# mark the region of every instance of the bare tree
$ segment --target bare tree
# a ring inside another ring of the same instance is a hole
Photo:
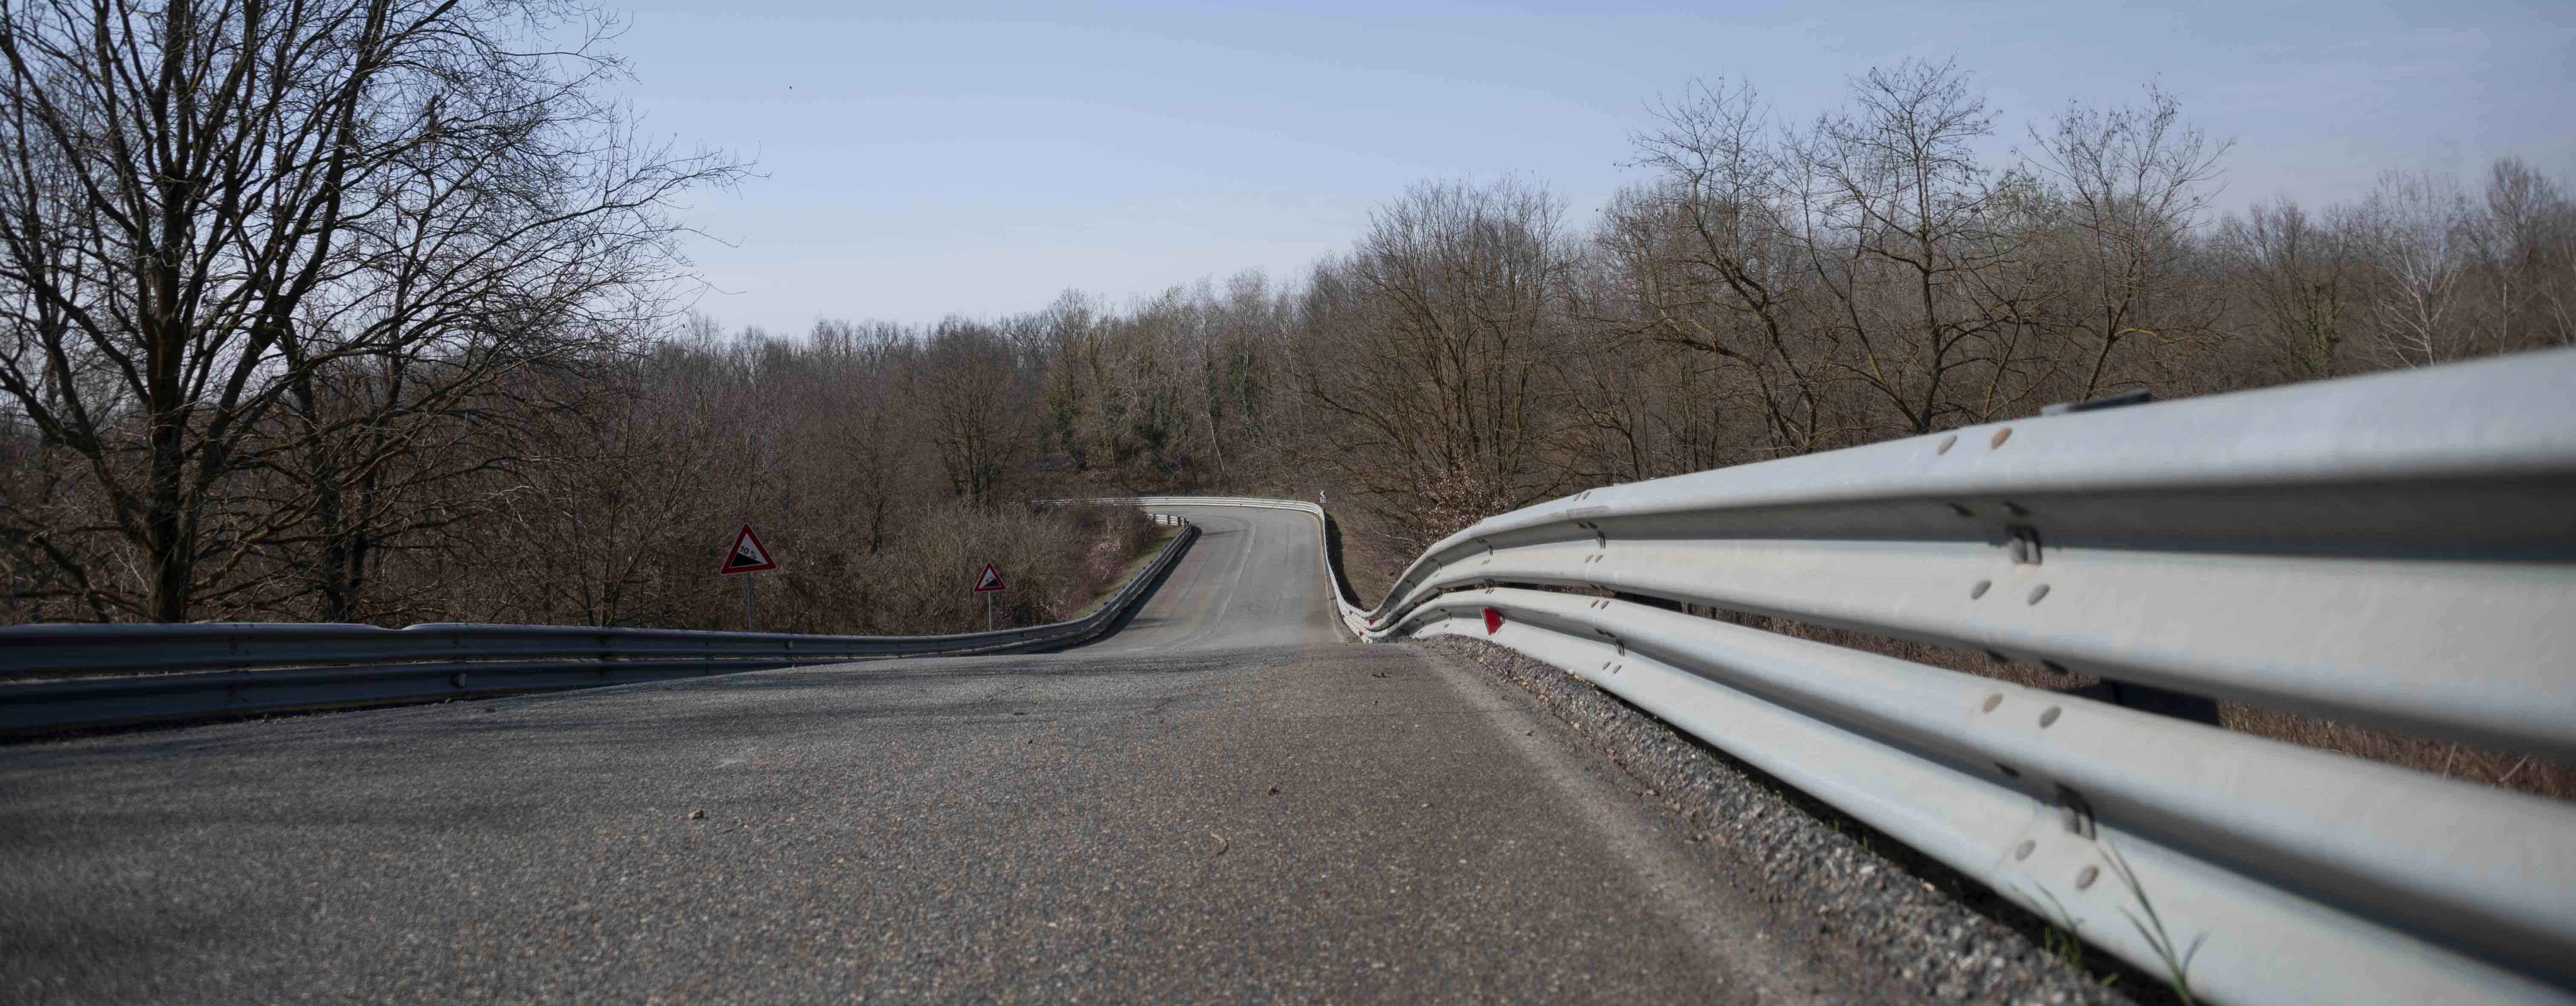
[[[1223,301],[1209,303],[1209,317],[1196,353],[1207,446],[1214,461],[1216,479],[1220,484],[1231,479],[1229,442],[1259,437],[1269,378],[1266,338],[1277,323],[1278,303],[1266,274],[1256,269],[1239,272],[1228,280]]]
[[[2051,185],[2067,240],[2062,266],[2070,267],[2068,302],[2058,308],[2072,316],[2090,357],[2072,397],[2090,398],[2106,390],[2114,355],[2124,345],[2154,345],[2203,336],[2211,319],[2207,298],[2184,298],[2178,288],[2195,248],[2191,237],[2212,197],[2208,187],[2232,141],[2214,142],[2181,121],[2178,101],[2152,84],[2143,106],[2106,108],[2070,103],[2043,132],[2035,125],[2029,131],[2039,169]]]
[[[901,396],[903,373],[915,348],[902,328],[887,323],[861,324],[827,321],[816,323],[811,342],[813,352],[821,357],[828,385],[813,390],[814,399],[800,414],[799,442],[818,453],[820,466],[837,477],[849,503],[846,516],[864,526],[867,555],[882,553],[899,512],[915,494],[918,437]]]
[[[2014,211],[2008,200],[2029,194],[2026,179],[1992,177],[1975,157],[1974,142],[1993,134],[1992,114],[1955,64],[1909,60],[1892,69],[1875,69],[1852,82],[1853,108],[1821,116],[1797,148],[1812,196],[1802,210],[1809,269],[1831,296],[1858,358],[1846,365],[1895,418],[1889,432],[1922,434],[1949,422],[1978,421],[2022,405],[2035,381],[2027,348],[2016,342],[2026,312],[2046,295],[2025,285],[2017,235],[1996,220]]]
[[[2339,221],[2318,222],[2295,201],[2283,195],[2270,204],[2253,205],[2243,218],[2230,217],[2221,225],[2219,245],[2251,294],[2245,299],[2255,314],[2249,327],[2287,366],[2285,376],[2295,380],[2329,377],[2342,371],[2342,345],[2347,341],[2359,295],[2351,230]]]
[[[567,379],[601,392],[585,408],[556,411],[516,429],[531,461],[495,479],[499,503],[477,520],[479,546],[456,557],[476,570],[501,570],[500,575],[461,573],[476,587],[455,592],[476,619],[617,626],[677,624],[686,605],[671,587],[668,567],[675,559],[675,538],[714,536],[712,528],[735,510],[723,491],[742,479],[741,459],[730,453],[719,430],[733,419],[721,409],[718,373],[687,344],[668,344],[636,357],[614,360]]]
[[[274,6],[254,0],[38,0],[0,4],[0,120],[9,132],[0,177],[0,388],[52,446],[82,458],[144,583],[106,572],[120,563],[56,548],[97,607],[159,621],[185,620],[202,592],[246,590],[233,576],[270,544],[314,544],[333,554],[311,565],[343,614],[353,609],[365,550],[401,528],[375,508],[386,461],[409,451],[419,418],[452,410],[607,297],[661,277],[673,227],[660,212],[681,188],[733,176],[727,162],[636,147],[599,88],[621,68],[594,48],[605,27],[584,8],[536,0],[354,0]],[[263,471],[311,480],[315,491],[290,506],[261,506],[243,478]],[[513,42],[587,24],[593,29],[567,48],[530,53]],[[301,435],[270,436],[279,411],[297,411]]]
[[[908,400],[920,411],[929,440],[954,497],[979,506],[997,502],[996,492],[1024,456],[1023,403],[1025,399],[1016,355],[1010,343],[991,327],[952,317],[936,325],[907,373]]]
[[[1455,182],[1420,184],[1372,217],[1372,226],[1351,258],[1319,268],[1307,302],[1307,321],[1324,341],[1302,360],[1299,381],[1305,397],[1342,419],[1348,440],[1329,460],[1382,505],[1414,513],[1411,535],[1432,540],[1497,509],[1526,504],[1557,490],[1562,476],[1539,463],[1553,435],[1553,355],[1564,341],[1571,247],[1562,232],[1562,201],[1543,190],[1512,180],[1479,187]]]
[[[2467,200],[2453,177],[2430,172],[2387,171],[2359,210],[2364,245],[2377,274],[2369,314],[2375,349],[2391,361],[2406,366],[2426,365],[2465,355],[2472,347],[2456,327],[2460,287],[2468,256],[2464,236]]]
[[[1628,297],[1651,336],[1737,364],[1762,412],[1772,454],[1806,453],[1832,441],[1840,431],[1826,403],[1828,385],[1834,382],[1841,329],[1807,324],[1816,311],[1799,225],[1792,220],[1793,190],[1802,183],[1770,134],[1755,91],[1749,84],[1721,80],[1714,85],[1695,83],[1678,99],[1665,101],[1653,110],[1658,125],[1631,137],[1639,165],[1658,171],[1654,184],[1622,194],[1607,214],[1600,239],[1631,282]]]
[[[2551,320],[2543,308],[2553,288],[2566,286],[2563,266],[2552,261],[2552,232],[2562,228],[2569,215],[2568,202],[2555,184],[2518,158],[2506,157],[2492,165],[2482,199],[2467,215],[2464,229],[2470,261],[2482,290],[2482,326],[2487,342],[2499,350],[2569,341],[2573,334]]]

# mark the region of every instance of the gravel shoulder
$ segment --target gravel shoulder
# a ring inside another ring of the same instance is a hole
[[[2071,965],[2050,952],[2049,924],[1932,860],[1560,669],[1493,644],[1454,638],[1414,644],[1524,696],[1542,710],[1558,740],[1614,764],[1636,799],[1704,869],[1770,911],[1764,930],[1782,934],[1788,950],[1850,980],[1871,1002],[2152,1004],[2180,1002],[2159,976],[2150,976],[2088,946]]]

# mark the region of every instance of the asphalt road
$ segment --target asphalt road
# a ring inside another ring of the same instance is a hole
[[[529,697],[197,727],[0,748],[0,997],[12,1001],[913,1001],[1804,1001],[1837,998],[1838,983],[1781,946],[1747,898],[1682,853],[1616,772],[1561,737],[1528,700],[1428,649],[1348,643],[1332,627],[1312,519],[1296,512],[1188,510],[1206,533],[1121,633],[1071,653],[850,664]]]

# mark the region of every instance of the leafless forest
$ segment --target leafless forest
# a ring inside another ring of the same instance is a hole
[[[1363,591],[1425,544],[1483,515],[1586,487],[1810,452],[2035,412],[2042,404],[2137,388],[2186,395],[2576,342],[2576,216],[2560,183],[2510,158],[2471,178],[2393,171],[2357,205],[2217,204],[2229,149],[2153,88],[2125,107],[2072,106],[2034,123],[1998,121],[1965,66],[1918,63],[1862,71],[1841,109],[1808,122],[1771,115],[1750,84],[1723,79],[1664,99],[1621,158],[1639,179],[1594,219],[1576,220],[1540,180],[1422,181],[1382,205],[1354,246],[1291,278],[1249,273],[1119,305],[1070,292],[1036,313],[908,326],[826,319],[805,333],[733,332],[687,312],[679,196],[744,181],[738,162],[646,142],[605,89],[624,70],[596,33],[547,55],[512,48],[527,33],[580,34],[580,11],[537,0],[333,2],[292,7],[51,0],[10,7],[0,26],[0,306],[0,546],[7,558],[0,620],[466,620],[727,628],[740,609],[713,570],[736,524],[753,522],[786,567],[764,583],[764,622],[801,631],[951,631],[981,621],[966,581],[987,560],[1013,573],[1012,620],[1059,618],[1091,599],[1151,534],[1123,521],[1029,508],[1032,497],[1142,492],[1330,493],[1349,521]]]

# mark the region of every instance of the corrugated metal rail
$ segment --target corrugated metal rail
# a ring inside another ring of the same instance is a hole
[[[1182,531],[1100,608],[1075,620],[998,631],[934,636],[842,636],[561,626],[430,624],[391,629],[363,625],[216,623],[161,625],[48,624],[0,628],[0,674],[9,677],[117,673],[125,676],[0,684],[0,734],[17,734],[224,715],[598,686],[863,659],[1035,651],[1064,647],[1098,637],[1137,604],[1198,536],[1198,529],[1183,522]]]
[[[2576,349],[2135,407],[2076,411],[1587,492],[1487,519],[1430,548],[1354,626],[1370,640],[1450,635],[1488,639],[1564,668],[1873,825],[2154,974],[2185,977],[2197,995],[2229,1003],[2567,1002],[2576,979],[2576,807],[1737,624],[1702,612],[1756,614],[1928,643],[2105,678],[2559,759],[2576,758]]]

